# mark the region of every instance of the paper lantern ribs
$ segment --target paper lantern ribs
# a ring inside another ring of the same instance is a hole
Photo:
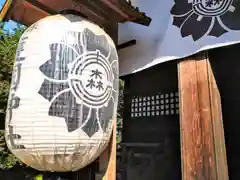
[[[20,39],[17,51],[13,74],[6,119],[6,138],[8,146],[12,153],[26,164],[38,170],[51,171],[74,171],[84,167],[92,162],[103,152],[109,141],[113,126],[113,121],[116,117],[118,97],[118,58],[116,49],[113,41],[100,27],[80,17],[72,15],[57,15],[47,17],[37,22],[28,28]]]

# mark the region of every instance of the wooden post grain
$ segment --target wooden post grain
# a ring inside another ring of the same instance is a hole
[[[109,144],[109,145],[106,149],[102,154],[99,159],[99,166],[100,173],[104,173],[101,176],[103,177],[102,180],[116,180],[116,124],[117,124],[115,119],[113,125],[113,130],[110,143]],[[108,33],[115,43],[115,44],[117,48],[118,36],[118,24],[115,22],[110,22],[109,24],[105,26],[104,30]]]
[[[228,180],[228,172],[226,156],[223,123],[221,111],[221,104],[219,92],[206,53],[205,52],[189,57],[178,63],[179,88],[180,102],[180,116],[181,138],[182,169],[182,180]]]
[[[107,167],[104,178],[103,180],[116,180],[116,120],[114,120],[113,131],[110,145],[109,146],[108,153],[109,151],[109,156],[108,160],[109,159]]]

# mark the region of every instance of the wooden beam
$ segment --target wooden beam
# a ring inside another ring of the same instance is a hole
[[[133,7],[131,3],[131,1],[121,0],[108,0],[111,2],[119,7],[120,7],[120,9],[128,13],[129,19],[126,21],[129,21],[137,23],[142,25],[149,26],[152,20],[151,18],[146,16],[144,12],[140,12],[138,7]],[[122,21],[120,22],[125,22],[123,21]]]
[[[12,0],[6,0],[0,12],[0,22],[3,21],[9,9],[12,4]]]
[[[32,25],[32,24],[41,19],[45,17],[50,15],[50,14],[43,10],[37,7],[26,1],[15,1],[12,5],[8,12],[7,18],[28,26]]]
[[[135,45],[136,45],[136,40],[134,39],[129,41],[128,41],[117,46],[117,50],[121,50],[128,47]]]
[[[61,11],[68,9],[69,10],[73,10],[81,12],[83,14],[88,17],[88,19],[99,25],[101,25],[107,22],[107,20],[103,17],[97,13],[98,11],[97,12],[91,9],[86,1],[84,1],[85,3],[80,2],[82,1],[70,0],[60,0],[62,1],[54,0],[38,0],[38,2],[52,9],[58,13]],[[32,0],[27,0],[30,1],[34,1]]]
[[[178,64],[179,83],[180,105],[181,144],[182,162],[182,180],[228,180],[228,170],[226,156],[223,123],[221,112],[221,104],[219,92],[206,53],[204,52],[185,59]]]
[[[0,19],[3,20],[7,14],[10,6],[14,6],[18,5],[18,8],[13,11],[8,15],[8,19],[21,22],[22,24],[29,25],[29,22],[32,22],[33,16],[25,15],[25,11],[32,12],[34,15],[34,19],[39,20],[43,14],[53,15],[65,11],[79,12],[73,14],[83,14],[91,21],[101,26],[109,22],[122,22],[130,21],[147,26],[149,26],[151,22],[151,18],[147,17],[144,12],[139,12],[139,8],[134,8],[131,4],[126,2],[125,0],[121,1],[111,0],[87,0],[89,1],[83,0],[60,0],[62,1],[56,0],[7,0],[3,8],[0,13]],[[36,7],[34,8],[30,7],[30,9],[27,9],[28,6],[23,7],[26,3]],[[34,9],[38,11],[40,10],[44,12],[40,14],[33,11],[31,11]],[[23,12],[25,17],[23,19],[22,15]],[[22,13],[17,13],[18,11],[21,11]],[[24,8],[24,13],[22,10]],[[37,13],[39,16],[36,16]]]

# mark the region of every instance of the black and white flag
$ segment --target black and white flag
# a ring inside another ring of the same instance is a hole
[[[128,41],[132,39],[136,39],[137,43],[136,45],[122,50],[119,53],[121,63],[120,64],[120,73],[121,75],[133,73],[147,68],[160,63],[188,56],[199,51],[205,50],[237,43],[240,41],[240,0],[163,0],[159,1],[153,0],[132,0],[133,5],[138,7],[142,11],[152,18],[152,22],[149,27],[142,26],[132,23],[128,23],[120,25],[120,43]]]

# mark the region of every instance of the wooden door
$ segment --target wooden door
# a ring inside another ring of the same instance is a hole
[[[124,99],[125,107],[123,125],[123,139],[122,148],[126,151],[123,155],[125,160],[125,165],[126,179],[131,180],[135,179],[140,180],[181,180],[180,136],[179,115],[179,105],[177,75],[177,62],[173,61],[173,62],[164,63],[144,71],[125,77],[125,88]]]

